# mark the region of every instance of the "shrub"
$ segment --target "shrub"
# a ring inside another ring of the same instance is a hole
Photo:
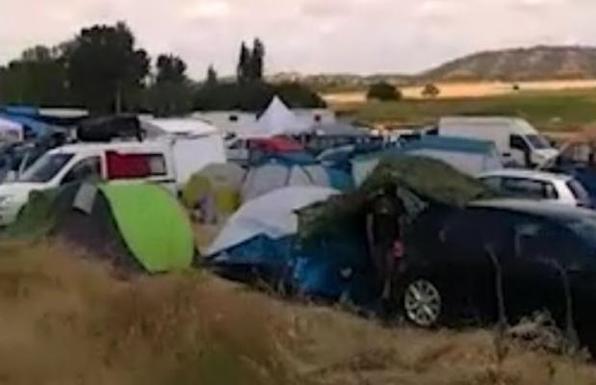
[[[377,82],[379,83],[372,84],[369,89],[367,95],[367,99],[371,100],[390,101],[400,100],[402,96],[401,92],[393,85],[386,82]]]
[[[435,84],[431,83],[427,84],[426,84],[422,91],[422,96],[425,97],[434,98],[440,95],[440,90]]]

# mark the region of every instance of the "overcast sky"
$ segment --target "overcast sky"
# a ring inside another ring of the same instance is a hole
[[[296,71],[305,73],[336,72],[374,73],[379,72],[417,72],[457,56],[479,50],[540,44],[571,44],[596,45],[596,0],[0,0],[0,63],[5,63],[29,46],[40,43],[51,45],[73,37],[81,27],[97,23],[113,23],[119,20],[126,21],[138,37],[139,44],[151,53],[172,52],[180,55],[187,61],[192,76],[202,77],[208,64],[212,62],[221,73],[231,73],[235,64],[240,41],[258,36],[264,40],[267,50],[267,72]]]

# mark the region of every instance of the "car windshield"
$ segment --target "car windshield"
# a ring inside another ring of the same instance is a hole
[[[540,135],[532,134],[528,135],[526,135],[526,138],[533,148],[537,150],[548,149],[552,148],[551,144],[549,143],[547,139]]]
[[[45,183],[53,179],[66,164],[73,158],[74,154],[47,154],[34,163],[30,168],[25,171],[19,180],[19,182],[41,183]]]

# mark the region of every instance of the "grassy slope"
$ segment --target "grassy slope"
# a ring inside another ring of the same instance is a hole
[[[578,91],[524,92],[514,95],[458,99],[416,100],[403,100],[399,102],[370,102],[362,104],[342,105],[334,106],[338,111],[369,123],[384,122],[417,123],[425,123],[432,122],[441,116],[455,114],[513,115],[522,117],[527,119],[538,128],[547,131],[557,131],[574,130],[586,125],[596,122],[596,90],[576,90]]]
[[[384,329],[374,323],[330,309],[288,303],[242,289],[203,274],[191,273],[138,279],[126,282],[113,277],[108,269],[82,260],[82,256],[55,245],[37,245],[0,244],[0,384],[110,384],[117,385],[140,384],[272,384],[353,385],[360,384],[529,384],[587,384],[596,382],[596,369],[581,362],[540,353],[531,353],[512,344],[501,369],[496,366],[491,334],[486,331],[452,332],[447,331],[429,332],[406,329]]]

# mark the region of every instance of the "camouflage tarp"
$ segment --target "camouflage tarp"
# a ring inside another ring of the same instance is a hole
[[[48,190],[32,192],[30,196],[29,201],[25,206],[15,222],[7,228],[4,235],[13,238],[30,239],[34,239],[47,236],[51,232],[60,216],[71,208],[73,197],[80,186],[77,182],[57,188]]]
[[[343,232],[356,231],[363,228],[366,209],[372,196],[386,185],[392,183],[398,187],[398,195],[402,200],[410,216],[414,217],[429,204],[436,204],[460,207],[472,200],[480,198],[487,198],[494,194],[480,182],[473,178],[459,172],[452,167],[442,162],[428,158],[411,156],[399,156],[383,160],[358,190],[338,197],[333,197],[326,202],[301,210],[299,231],[302,238],[308,238],[321,232],[339,235]]]

